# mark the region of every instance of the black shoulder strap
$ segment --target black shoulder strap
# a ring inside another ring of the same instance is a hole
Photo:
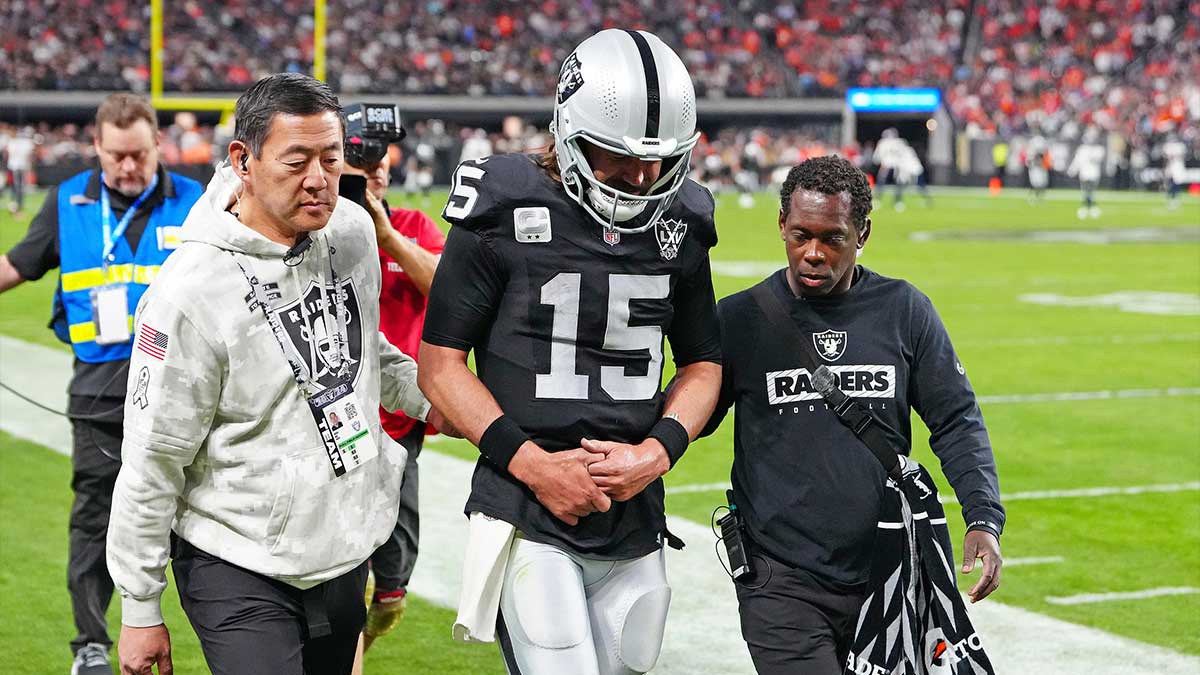
[[[841,422],[852,431],[874,455],[893,479],[900,481],[902,463],[889,440],[889,433],[899,435],[864,406],[838,389],[835,376],[825,365],[817,363],[807,340],[770,287],[771,277],[750,288],[751,295],[769,321],[781,334],[790,335],[795,346],[794,354],[799,360],[799,365],[809,372],[812,384]]]

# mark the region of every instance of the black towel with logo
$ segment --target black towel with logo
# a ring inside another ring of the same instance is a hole
[[[943,508],[938,500],[937,489],[926,470],[915,461],[902,457],[904,468],[900,486],[889,478],[882,502],[867,597],[858,617],[853,645],[845,669],[846,675],[994,675],[994,670],[971,623],[955,581],[953,552]]]

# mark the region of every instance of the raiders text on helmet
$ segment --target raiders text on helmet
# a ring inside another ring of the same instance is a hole
[[[689,74],[679,57],[655,35],[644,31],[606,29],[587,39],[565,60],[560,75],[552,129],[560,172],[566,192],[606,229],[631,234],[647,231],[670,206],[687,176],[691,152],[697,141],[695,93]],[[581,139],[609,151],[647,161],[662,161],[661,175],[645,195],[632,194],[607,186],[596,179],[580,148]],[[654,207],[648,218],[636,226],[619,226],[643,214],[648,206]]]

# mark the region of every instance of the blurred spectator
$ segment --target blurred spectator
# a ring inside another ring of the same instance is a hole
[[[0,142],[0,150],[3,154],[7,171],[8,187],[10,191],[10,211],[15,215],[22,215],[24,207],[24,196],[29,174],[33,167],[33,157],[37,144],[32,127],[25,127],[14,135],[9,135]]]

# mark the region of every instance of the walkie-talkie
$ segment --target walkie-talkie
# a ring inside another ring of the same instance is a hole
[[[721,538],[725,546],[729,563],[731,576],[735,580],[747,579],[752,578],[753,569],[749,563],[749,557],[745,546],[740,515],[733,498],[733,490],[729,488],[726,492],[729,512],[717,521],[721,529]]]

